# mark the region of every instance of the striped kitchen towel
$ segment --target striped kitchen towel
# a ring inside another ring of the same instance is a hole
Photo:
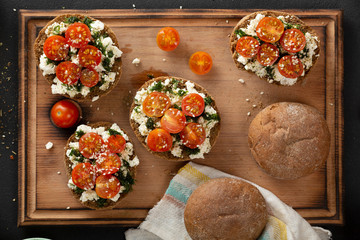
[[[185,228],[183,217],[185,207],[187,200],[191,194],[199,185],[212,178],[231,177],[241,179],[241,178],[233,176],[209,167],[190,162],[178,171],[178,174],[172,179],[166,192],[162,199],[150,210],[144,222],[143,221],[137,229],[130,229],[125,234],[127,240],[191,240]],[[331,239],[331,232],[322,228],[316,227],[311,227],[308,222],[301,217],[297,212],[284,203],[271,192],[257,185],[247,181],[257,187],[265,199],[269,213],[269,217],[268,222],[259,240],[327,240]]]

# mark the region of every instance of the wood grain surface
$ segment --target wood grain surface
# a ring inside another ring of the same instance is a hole
[[[270,190],[304,217],[312,224],[343,224],[342,198],[343,108],[343,53],[342,12],[337,10],[286,10],[298,16],[317,31],[321,40],[321,55],[317,63],[302,84],[291,87],[283,87],[269,84],[246,72],[238,70],[233,62],[229,48],[229,35],[236,24],[242,17],[256,10],[85,10],[65,10],[45,11],[21,10],[19,20],[19,207],[18,225],[117,224],[125,226],[137,226],[146,216],[148,211],[161,199],[171,179],[185,162],[169,162],[149,154],[136,138],[129,125],[129,108],[136,91],[147,79],[146,74],[179,76],[196,82],[205,87],[216,100],[222,116],[222,127],[218,141],[206,159],[195,162],[213,167],[230,174],[242,177]],[[123,54],[123,75],[117,87],[108,95],[95,102],[85,102],[80,104],[83,110],[83,123],[101,121],[115,122],[129,133],[129,137],[133,140],[140,162],[138,169],[137,180],[134,190],[113,210],[98,211],[87,209],[75,200],[67,188],[67,181],[62,157],[66,140],[74,130],[65,130],[54,127],[49,120],[50,107],[62,97],[51,94],[51,89],[36,65],[33,52],[33,43],[40,29],[51,19],[60,14],[77,13],[86,14],[98,19],[109,25],[117,36]],[[279,180],[271,177],[261,170],[252,158],[247,143],[248,127],[253,117],[267,105],[281,101],[291,101],[304,103],[315,107],[321,111],[326,119],[331,133],[331,150],[325,166],[313,174],[297,180]],[[171,26],[178,29],[182,42],[174,52],[162,52],[156,45],[155,38],[159,29],[165,26]],[[212,70],[204,76],[195,75],[188,67],[188,58],[196,51],[206,51],[212,56],[214,64]],[[130,62],[137,57],[141,59],[141,64],[137,67]],[[53,142],[55,147],[46,151],[45,144],[49,141]],[[238,82],[240,78],[245,80],[245,85]]]

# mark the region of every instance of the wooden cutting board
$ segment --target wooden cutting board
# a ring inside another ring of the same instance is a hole
[[[171,179],[186,162],[170,162],[153,156],[145,150],[136,138],[129,125],[129,107],[136,91],[147,79],[146,74],[177,76],[192,80],[205,87],[216,100],[222,116],[222,129],[217,143],[204,160],[196,160],[197,163],[207,165],[228,173],[250,180],[271,191],[313,224],[343,224],[342,198],[343,194],[342,173],[343,131],[343,50],[342,11],[334,10],[286,10],[298,16],[317,31],[321,40],[321,56],[303,84],[290,87],[281,87],[267,83],[259,79],[254,75],[238,70],[232,60],[229,48],[229,35],[236,24],[241,18],[256,10],[65,10],[45,11],[21,10],[19,21],[19,143],[19,225],[106,224],[117,224],[125,226],[136,226],[146,217],[147,213],[162,197]],[[96,211],[85,208],[73,198],[68,188],[63,160],[64,148],[67,139],[73,132],[56,128],[50,123],[49,112],[51,107],[61,96],[51,94],[50,87],[37,67],[33,52],[33,43],[40,29],[51,19],[60,14],[79,13],[89,15],[102,21],[111,27],[117,36],[123,54],[123,74],[117,87],[108,95],[95,102],[81,103],[84,114],[83,122],[109,121],[117,123],[128,132],[135,144],[135,149],[141,161],[138,171],[136,185],[133,192],[113,210]],[[251,157],[247,142],[248,126],[255,115],[263,108],[272,103],[281,101],[293,101],[308,104],[320,110],[326,119],[331,133],[331,150],[325,166],[315,173],[303,178],[291,181],[274,179],[262,171]],[[168,52],[161,51],[157,46],[155,39],[158,30],[165,26],[175,27],[180,32],[181,42],[176,51]],[[212,56],[214,64],[210,73],[200,76],[193,74],[187,64],[191,54],[199,50],[208,52]],[[130,62],[137,57],[141,59],[141,64],[137,67]],[[51,150],[46,150],[45,145],[49,140],[55,144]],[[240,78],[245,80],[245,85],[238,82]]]

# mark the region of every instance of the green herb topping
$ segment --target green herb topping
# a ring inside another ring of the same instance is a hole
[[[84,131],[80,130],[75,132],[75,137],[78,139],[82,137],[85,133]]]
[[[152,118],[148,118],[146,123],[146,127],[151,130],[155,129],[155,123],[153,119]]]
[[[74,16],[72,16],[64,19],[66,20],[63,22],[71,24],[77,22],[81,21],[80,20],[80,19]]]
[[[108,131],[109,131],[110,136],[115,135],[123,135],[121,133],[115,130],[110,128]]]
[[[162,85],[161,81],[157,82],[156,83],[156,84],[149,89],[152,91],[156,91],[161,92],[163,88],[163,83]]]

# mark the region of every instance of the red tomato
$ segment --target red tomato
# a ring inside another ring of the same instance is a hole
[[[191,93],[183,98],[181,106],[182,110],[187,116],[194,117],[200,116],[203,112],[205,107],[205,103],[204,100],[199,94],[195,93]]]
[[[120,153],[124,150],[126,145],[126,141],[123,136],[119,135],[113,135],[108,138],[108,143],[107,143],[109,151],[113,153]]]
[[[80,80],[83,85],[91,88],[92,87],[96,85],[99,81],[99,75],[97,71],[93,69],[89,69],[85,68],[87,69],[83,69],[81,73]]]
[[[66,84],[71,85],[75,84],[77,82],[81,75],[81,68],[77,65],[76,64],[71,62],[72,61],[63,61],[65,62],[61,62],[56,68],[56,75],[58,79],[62,82]]]
[[[305,47],[306,43],[306,39],[304,35],[300,30],[296,29],[286,29],[280,40],[280,43],[283,48],[287,51],[293,53],[295,53],[301,51]]]
[[[279,52],[278,48],[274,45],[269,43],[263,43],[260,47],[259,51],[257,55],[257,60],[264,66],[269,66],[274,64],[278,58],[279,56]]]
[[[86,24],[77,22],[72,24],[71,24],[66,31],[65,35],[66,40],[72,47],[79,48],[83,47],[89,43],[91,39],[91,34],[90,30]]]
[[[66,100],[61,100],[54,104],[51,109],[50,120],[51,118],[52,123],[58,127],[63,128],[69,128],[73,126],[80,121],[80,108],[78,104],[75,104],[72,100],[68,100],[64,99]]]
[[[115,153],[105,152],[106,153],[101,153],[98,157],[96,161],[96,166],[97,172],[104,175],[117,173],[116,172],[120,170],[121,164],[121,160],[119,156]]]
[[[291,55],[286,55],[279,60],[278,67],[279,73],[288,78],[296,78],[302,75],[304,68],[303,70],[303,65],[299,59],[295,56]]]
[[[159,48],[165,51],[170,51],[174,50],[179,44],[180,40],[179,32],[178,34],[177,30],[171,27],[165,27],[160,30],[157,35],[156,41]]]
[[[213,64],[211,56],[207,53],[206,52],[198,51],[191,55],[189,62],[190,69],[195,73],[201,75],[208,73],[211,69]]]
[[[206,137],[206,133],[204,127],[203,129],[202,125],[197,123],[191,122],[192,123],[188,123],[185,127],[180,133],[180,137],[182,140],[185,146],[192,149],[196,148],[205,141]]]
[[[100,64],[101,60],[101,53],[99,49],[94,46],[90,45],[86,45],[86,46],[80,49],[78,54],[79,58],[79,62],[81,66],[88,68],[94,68]]]
[[[69,50],[69,46],[65,38],[61,36],[57,35],[53,35],[55,36],[51,36],[45,40],[43,47],[43,50],[47,58],[48,58],[55,61],[60,61],[65,59],[68,55]]]
[[[172,138],[170,134],[170,133],[163,129],[153,129],[149,134],[147,138],[147,144],[149,148],[153,151],[158,152],[165,152],[170,150],[172,146]]]
[[[279,40],[281,37],[284,31],[284,25],[281,20],[278,19],[274,17],[263,17],[265,18],[261,19],[256,28],[256,33],[259,38],[263,41],[273,43]]]
[[[161,117],[170,106],[171,105],[171,101],[169,97],[166,94],[158,92],[151,92],[145,99],[142,105],[144,113],[148,116],[151,117]]]
[[[251,58],[257,54],[258,53],[260,44],[259,41],[254,38],[250,36],[244,36],[246,37],[242,37],[237,41],[236,50],[240,55],[246,58]]]
[[[72,180],[75,185],[80,188],[84,190],[86,190],[93,189],[95,185],[96,173],[93,165],[89,163],[81,163],[77,165],[76,165],[74,169],[72,171]]]
[[[87,158],[93,158],[97,155],[103,151],[103,145],[104,143],[102,137],[96,133],[92,132],[90,132],[85,134],[80,138],[79,143],[79,149],[82,155]]]
[[[121,186],[119,180],[113,175],[101,175],[96,178],[96,185],[95,190],[98,196],[105,199],[109,199],[114,197],[119,193]]]
[[[178,133],[185,127],[186,123],[186,118],[185,114],[181,111],[177,109],[173,108],[169,108],[164,114],[160,121],[161,127],[163,129],[171,133]]]

